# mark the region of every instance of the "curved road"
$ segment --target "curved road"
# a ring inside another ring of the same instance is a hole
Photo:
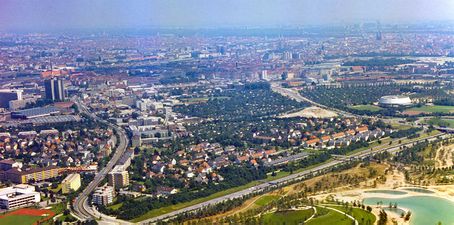
[[[89,195],[90,195],[106,176],[110,172],[117,162],[125,152],[129,143],[129,140],[124,130],[116,125],[110,123],[97,117],[88,110],[87,107],[80,103],[79,99],[75,99],[74,103],[75,102],[79,110],[84,113],[88,116],[97,121],[106,124],[116,131],[119,136],[119,143],[114,154],[111,159],[106,166],[99,171],[94,178],[78,197],[75,200],[73,204],[73,214],[78,218],[83,221],[95,218],[95,214],[89,205],[88,200]]]
[[[172,218],[180,214],[196,210],[225,201],[229,199],[236,199],[252,193],[261,191],[276,185],[284,185],[290,182],[296,181],[304,179],[308,175],[316,175],[320,172],[342,164],[354,159],[362,159],[377,153],[384,152],[395,153],[405,149],[402,147],[411,147],[414,143],[426,140],[433,141],[439,138],[445,139],[451,135],[443,134],[438,134],[429,137],[419,138],[410,142],[388,147],[386,147],[372,151],[368,149],[349,156],[341,160],[335,160],[327,162],[310,170],[303,171],[299,173],[292,174],[288,176],[274,180],[275,181],[260,184],[253,187],[230,194],[220,197],[201,203],[168,213],[149,219],[142,221],[139,223],[144,225],[153,224],[161,220]]]

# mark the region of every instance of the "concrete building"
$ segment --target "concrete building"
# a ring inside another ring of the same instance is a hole
[[[412,105],[412,101],[411,100],[408,96],[398,95],[390,95],[388,96],[382,96],[379,100],[379,105],[382,106],[386,107],[403,106],[408,106]]]
[[[10,102],[13,101],[18,100],[22,100],[22,90],[13,90],[7,89],[5,90],[0,90],[0,108],[9,108],[10,106]]]
[[[35,186],[21,184],[14,186],[0,189],[0,208],[10,210],[8,209],[12,209],[19,208],[29,206],[40,202],[40,194],[35,191]]]
[[[98,205],[107,205],[112,203],[115,196],[115,191],[113,187],[109,186],[105,186],[101,187],[98,187],[94,192],[92,198],[92,203]]]
[[[77,191],[80,187],[81,185],[81,181],[80,174],[75,173],[73,174],[69,174],[62,182],[62,193],[65,194],[69,193],[73,191]]]
[[[51,79],[45,80],[44,84],[45,88],[45,93],[46,99],[54,101],[64,101],[65,99],[65,90],[63,80],[57,78],[53,78]]]
[[[125,187],[127,187],[129,184],[129,175],[127,169],[124,165],[116,165],[111,172],[108,173],[108,184],[118,190],[119,189]]]
[[[37,182],[42,181],[59,176],[59,168],[55,166],[48,166],[50,167],[40,168],[35,168],[28,170],[23,171],[19,169],[15,168],[5,171],[0,172],[0,177],[2,181],[10,181],[14,183],[24,184],[27,183],[31,181]]]

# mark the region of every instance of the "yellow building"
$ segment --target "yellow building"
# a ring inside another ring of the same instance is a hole
[[[79,189],[81,185],[81,181],[80,174],[74,173],[76,174],[69,174],[62,182],[62,189],[61,189],[63,194],[66,194]]]
[[[18,169],[19,168],[13,168],[9,170],[5,171],[1,173],[1,180],[6,181],[10,181],[15,183],[24,184],[30,182],[38,182],[59,176],[59,168],[55,166],[48,166],[50,167],[40,168],[35,168],[23,171]]]

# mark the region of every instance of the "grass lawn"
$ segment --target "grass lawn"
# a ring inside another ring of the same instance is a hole
[[[54,212],[56,216],[57,215],[61,213],[64,213],[62,212],[66,209],[66,205],[63,203],[59,203],[57,204],[51,205],[50,204],[51,208],[50,210]]]
[[[251,182],[247,184],[233,188],[222,191],[203,198],[196,199],[188,202],[180,203],[171,206],[167,206],[159,209],[152,210],[141,216],[137,218],[130,220],[132,222],[139,222],[151,218],[167,213],[187,207],[213,199],[233,193],[239,191],[249,188],[264,182],[271,181],[290,175],[290,172],[281,171],[276,173],[276,176],[269,176],[264,180],[260,180]],[[325,163],[332,161],[334,159],[330,159],[324,162],[294,171],[296,173],[313,168]]]
[[[117,203],[119,204],[115,204],[107,207],[113,210],[116,210],[120,208],[123,204],[124,203]]]
[[[268,177],[264,180],[254,181],[244,185],[222,191],[203,198],[196,199],[188,202],[180,203],[174,205],[168,206],[161,208],[152,210],[141,216],[137,218],[130,220],[132,222],[139,222],[151,218],[164,214],[187,207],[207,201],[239,191],[252,187],[261,183],[271,181],[290,175],[290,172],[282,171],[278,171],[275,176],[268,175]],[[355,150],[349,153],[349,155],[372,147],[377,148],[377,146],[383,147],[384,146],[391,146],[399,144],[395,139],[387,138],[382,138],[382,144],[378,144],[378,142],[374,142],[368,147],[363,148]],[[304,168],[300,168],[292,173],[297,173],[314,168],[318,166],[329,162],[335,159],[328,159],[327,161]],[[435,130],[430,133],[422,133],[418,139],[422,139],[430,135],[433,135],[439,133],[439,131]],[[122,206],[118,204],[110,206],[110,208],[115,208],[117,209]],[[401,142],[403,143],[410,142],[416,139],[406,139]],[[393,140],[392,145],[389,145],[389,141]]]
[[[253,182],[240,186],[222,191],[203,198],[196,199],[188,202],[180,203],[174,205],[168,206],[150,211],[143,215],[137,218],[130,220],[132,222],[137,222],[158,216],[167,213],[184,208],[190,206],[210,200],[216,198],[236,192],[242,190],[252,187],[262,182],[260,181],[253,181]]]
[[[393,129],[404,130],[412,128],[412,126],[410,125],[400,123],[396,122],[394,123],[390,123],[390,124]]]
[[[39,216],[23,215],[5,215],[0,218],[0,225],[32,225],[39,220],[43,218],[44,217]]]
[[[376,149],[376,147],[381,146],[381,147],[388,146],[389,146],[389,141],[393,141],[394,140],[388,137],[385,137],[381,139],[381,144],[377,141],[379,140],[375,140],[369,143],[369,146],[365,147],[362,147],[349,152],[345,155],[352,155],[359,152],[369,149],[373,148]]]
[[[376,219],[375,215],[372,214],[365,210],[358,208],[352,208],[351,214],[354,218],[358,220],[359,224],[359,225],[374,224]],[[344,212],[349,211],[343,206],[331,206],[331,205],[328,207],[334,208],[340,210]]]
[[[429,113],[454,113],[454,106],[450,106],[432,105],[427,105],[419,107],[414,107],[407,110],[404,111],[406,112],[410,112]]]
[[[62,189],[62,185],[61,184],[57,184],[59,185],[54,189],[53,189],[50,187],[48,187],[48,190],[53,191],[51,192],[57,193]]]
[[[264,224],[276,225],[287,224],[299,224],[304,221],[311,216],[314,212],[311,208],[306,210],[302,210],[288,211],[271,213],[263,215],[263,218]]]
[[[319,225],[323,224],[329,225],[333,224],[338,225],[350,225],[352,224],[352,220],[344,215],[338,212],[331,210],[319,207],[317,207],[317,216],[307,222],[306,225]]]
[[[384,109],[380,107],[375,105],[353,105],[355,106],[350,106],[350,108],[358,110],[367,111],[376,112],[381,110]]]
[[[454,128],[454,119],[450,119],[436,118],[431,118],[431,119],[427,121],[427,123],[436,126],[444,126],[452,128]]]
[[[259,206],[264,206],[270,203],[275,200],[279,199],[280,196],[274,195],[264,195],[266,196],[262,196],[253,203]]]

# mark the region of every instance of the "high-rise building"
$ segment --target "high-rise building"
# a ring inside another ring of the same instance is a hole
[[[285,51],[283,54],[283,60],[288,60],[292,59],[292,53],[288,51]]]
[[[10,101],[18,100],[22,100],[22,90],[12,90],[6,89],[8,90],[0,90],[0,108],[9,108],[9,105]]]
[[[263,80],[269,80],[269,79],[268,75],[267,70],[262,70],[260,74],[260,79]]]
[[[80,174],[75,173],[67,176],[62,182],[62,189],[61,189],[63,194],[66,194],[79,189],[81,185],[81,181]]]
[[[129,185],[129,175],[124,165],[116,165],[111,172],[108,173],[108,184],[118,190],[119,189],[125,187]]]
[[[56,78],[50,78],[52,79],[45,80],[45,85],[44,83],[45,89],[45,93],[46,99],[48,99],[54,101],[64,101],[65,99],[65,93],[63,80]]]

